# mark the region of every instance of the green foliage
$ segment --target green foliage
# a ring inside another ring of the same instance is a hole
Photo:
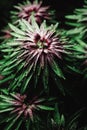
[[[56,103],[55,107],[54,120],[59,128],[60,127],[62,126],[63,128],[65,125],[65,121],[63,113],[61,116],[58,109],[58,105]]]
[[[54,102],[54,98],[49,98],[47,99],[43,98],[39,98],[39,99],[34,97],[34,99],[27,99],[28,102],[26,104],[25,95],[21,95],[17,93],[9,93],[5,88],[4,90],[2,89],[0,96],[0,125],[3,125],[3,123],[6,123],[6,126],[4,130],[10,130],[14,129],[18,130],[20,129],[22,124],[26,127],[26,130],[29,129],[31,129],[33,125],[35,125],[35,129],[37,129],[37,126],[38,128],[38,130],[40,129],[39,126],[40,127],[42,121],[42,124],[45,123],[45,120],[47,117],[47,115],[50,113],[45,113],[45,111],[54,111],[54,109],[51,104],[51,106],[46,105],[46,101],[48,105],[49,103],[53,104],[55,104],[51,102]],[[42,118],[44,113],[45,115],[45,119],[44,118]],[[46,124],[44,127],[44,124],[42,127],[46,128]],[[25,105],[26,105],[28,106],[24,108]],[[26,114],[30,114],[28,115],[26,117]],[[41,114],[42,116],[41,118],[40,116]],[[38,111],[40,111],[40,115],[39,112]],[[36,125],[40,125],[38,126]]]
[[[87,24],[86,25],[87,19],[87,12],[86,14],[87,10],[87,0],[85,0],[84,3],[83,7],[78,9],[75,9],[73,14],[69,15],[66,16],[67,22],[65,23],[71,27],[71,29],[65,33],[67,34],[65,35],[72,37],[72,38],[77,37],[78,38],[85,39],[86,38],[87,28],[86,30]]]
[[[34,87],[35,85],[36,87],[40,76],[41,78],[42,76],[44,87],[46,89],[48,88],[49,80],[48,75],[49,77],[49,68],[53,70],[52,74],[53,73],[54,73],[59,77],[65,79],[65,78],[60,65],[58,65],[54,59],[55,56],[61,60],[61,53],[68,53],[66,52],[72,50],[72,48],[68,46],[70,45],[65,44],[65,38],[63,42],[61,37],[58,41],[52,42],[55,44],[53,44],[54,46],[52,50],[51,49],[45,50],[48,51],[46,54],[39,47],[37,50],[37,45],[33,45],[36,44],[37,43],[33,43],[33,36],[32,38],[33,33],[35,33],[35,29],[38,34],[41,30],[43,35],[43,31],[49,32],[48,33],[49,38],[50,38],[54,35],[52,34],[56,33],[57,24],[53,26],[53,25],[49,27],[46,26],[46,22],[45,21],[39,26],[36,22],[34,18],[32,16],[32,25],[27,22],[28,21],[23,20],[19,21],[20,28],[17,27],[11,24],[9,24],[10,27],[12,31],[11,36],[12,34],[12,39],[7,41],[6,43],[2,44],[1,49],[1,50],[4,54],[4,58],[0,61],[0,72],[4,77],[4,79],[0,80],[0,84],[1,84],[8,81],[8,82],[10,81],[9,89],[13,91],[16,89],[17,90],[21,89],[21,92],[25,92],[28,87],[31,80],[33,80],[33,77],[35,77]],[[61,49],[57,51],[56,44],[58,44],[57,47]],[[55,36],[52,38],[56,39],[59,35],[58,33],[58,36]],[[63,46],[65,50],[62,50]],[[35,47],[36,49],[36,50],[34,49]],[[32,32],[32,35],[31,34]],[[28,47],[29,46],[31,47]],[[33,49],[32,47],[33,46]],[[58,52],[55,52],[56,51]],[[41,65],[42,64],[44,65]]]

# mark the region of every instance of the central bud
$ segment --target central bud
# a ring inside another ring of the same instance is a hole
[[[30,16],[35,14],[38,10],[36,6],[34,5],[32,6],[26,6],[22,9],[24,10],[26,14]]]
[[[46,37],[41,37],[38,33],[35,35],[35,40],[34,38],[36,45],[37,45],[39,49],[44,49],[48,48],[51,42],[51,40],[44,38]]]

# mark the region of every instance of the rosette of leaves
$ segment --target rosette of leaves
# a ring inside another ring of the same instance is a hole
[[[28,21],[30,24],[31,20],[31,16],[33,16],[38,24],[40,24],[44,21],[43,20],[51,21],[51,23],[56,20],[53,19],[55,19],[54,16],[54,11],[49,10],[50,7],[48,6],[44,6],[42,5],[42,1],[38,2],[40,1],[36,0],[32,2],[31,2],[27,0],[22,3],[22,4],[20,3],[16,6],[14,6],[15,10],[16,11],[11,11],[11,19],[14,24],[16,24],[17,27],[18,25],[18,21],[22,19],[24,19]],[[12,33],[11,27],[10,29],[8,25],[7,27],[5,27],[2,31],[2,33],[0,39],[3,40],[4,40],[4,42],[8,40],[9,39],[11,39],[11,31]]]
[[[64,130],[65,126],[65,118],[63,114],[60,114],[57,102],[55,105],[55,107],[53,117],[52,119],[51,117],[52,128],[55,129],[60,130]]]
[[[87,71],[87,44],[83,41],[81,39],[77,39],[76,37],[76,40],[78,44],[75,46],[76,52],[75,51],[76,58],[79,63],[79,67],[77,67],[81,70],[79,71],[82,71],[83,75],[85,75],[84,79],[85,78],[87,78],[87,73],[86,75]]]
[[[36,130],[42,130],[40,129],[44,130],[47,127],[45,123],[46,123],[46,119],[47,115],[50,111],[54,111],[53,104],[52,106],[54,98],[48,98],[48,99],[41,97],[36,96],[31,99],[30,97],[25,94],[21,95],[20,93],[11,93],[6,90],[1,90],[0,97],[0,128],[3,127],[3,130],[11,130],[13,129],[18,130],[22,129],[29,130],[29,129]],[[6,125],[3,125],[4,124]]]
[[[58,33],[57,35],[56,30],[58,24],[54,25],[52,25],[49,27],[46,26],[46,22],[44,21],[39,27],[38,25],[35,21],[33,17],[32,18],[32,22],[30,25],[27,21],[23,20],[19,21],[19,23],[20,27],[18,28],[11,24],[9,24],[9,25],[13,32],[10,34],[13,35],[13,40],[1,45],[1,50],[4,54],[4,58],[0,61],[0,72],[3,77],[4,75],[4,79],[0,81],[0,84],[5,82],[9,81],[10,85],[9,88],[13,90],[14,90],[17,88],[19,88],[23,90],[21,91],[25,91],[29,84],[32,78],[34,82],[35,87],[36,86],[39,79],[42,79],[43,85],[44,83],[44,88],[47,89],[48,85],[49,77],[49,73],[51,76],[51,73],[55,75],[55,76],[51,77],[57,80],[59,80],[55,78],[58,77],[64,79],[65,79],[64,75],[62,71],[63,57],[64,59],[63,55],[68,55],[70,50],[70,46],[67,41],[65,43],[65,39],[63,40],[61,36],[62,35]],[[23,88],[22,86],[23,84]]]
[[[20,2],[17,6],[13,7],[15,8],[15,11],[11,11],[11,19],[13,23],[17,26],[18,26],[19,20],[24,19],[30,23],[31,23],[31,16],[33,16],[38,24],[40,24],[44,21],[42,20],[47,20],[48,22],[50,21],[51,23],[56,20],[53,19],[55,19],[54,16],[54,11],[49,10],[50,7],[48,6],[44,6],[42,5],[42,1],[38,2],[40,1],[36,0],[32,2],[31,2],[27,0],[28,1],[25,1],[21,4]],[[8,25],[7,27],[5,27],[2,31],[0,39],[5,41],[1,41],[4,42],[8,40],[11,39],[12,35],[11,37],[11,31],[12,33],[11,27],[10,29]]]
[[[20,3],[16,6],[14,6],[15,10],[13,11],[11,11],[11,18],[14,24],[15,22],[17,24],[19,19],[24,19],[30,23],[31,21],[31,16],[33,16],[38,24],[40,24],[44,21],[43,20],[51,21],[49,20],[53,21],[54,17],[54,11],[49,10],[50,7],[48,6],[44,6],[42,5],[42,1],[38,2],[40,1],[36,0],[32,2],[31,2],[28,0],[27,0],[22,3]]]
[[[83,108],[74,113],[70,116],[70,115],[64,117],[64,115],[59,112],[58,104],[56,102],[55,106],[53,118],[51,118],[52,126],[53,129],[52,130],[56,129],[57,130],[86,130],[87,128],[87,124],[86,126],[87,122],[85,119],[86,119],[87,112],[86,108]]]
[[[68,15],[66,16],[67,20],[66,24],[70,26],[68,27],[72,27],[71,28],[70,30],[66,32],[67,35],[73,38],[73,37],[77,37],[83,39],[87,38],[86,37],[87,29],[86,30],[87,26],[87,12],[86,14],[87,10],[87,0],[85,0],[84,3],[83,7],[78,9],[75,9],[74,13],[70,15]]]

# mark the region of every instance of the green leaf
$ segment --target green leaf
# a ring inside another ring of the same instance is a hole
[[[30,81],[33,75],[33,73],[31,73],[29,77],[28,75],[28,78],[24,84],[22,90],[21,88],[22,92],[25,92],[26,88],[27,88]]]
[[[32,26],[34,30],[35,28],[38,32],[39,29],[39,26],[36,21],[34,16],[32,14],[31,18],[31,22],[33,26]]]
[[[26,129],[29,130],[30,130],[30,119],[26,120]]]
[[[43,110],[48,110],[46,111],[54,110],[54,108],[42,105],[38,105],[37,107]]]
[[[21,118],[17,125],[15,129],[15,130],[19,130],[20,127],[22,123],[22,119]]]
[[[52,74],[52,77],[55,82],[57,86],[60,91],[61,93],[62,91],[62,93],[65,97],[65,90],[59,78],[57,78],[55,74]]]
[[[16,115],[9,114],[9,119],[8,116],[6,121],[7,123],[15,119],[16,117]]]
[[[16,38],[25,38],[25,37],[17,33],[12,32],[11,35],[15,37]]]
[[[0,105],[0,109],[4,108],[8,108],[8,107],[12,106],[12,104],[4,102],[1,102]]]
[[[81,16],[81,15],[76,16],[78,15],[68,15],[64,17],[68,18],[67,19],[77,20],[82,17]]]
[[[18,60],[16,59],[11,59],[7,61],[6,61],[5,65],[2,66],[6,66],[16,63],[14,62]]]
[[[14,108],[9,108],[1,110],[0,109],[0,113],[6,112],[14,110]]]
[[[80,25],[80,23],[69,22],[65,22],[66,24],[71,26],[74,27],[79,27]]]
[[[72,115],[69,119],[67,123],[67,129],[69,129],[75,125],[76,126],[78,122],[78,119],[81,115],[85,109],[86,108],[83,108],[81,109]]]
[[[5,60],[9,61],[10,60],[12,59],[10,58],[17,59],[17,56],[21,53],[22,53],[20,49],[20,48],[15,49],[17,48],[14,49],[16,50],[9,55],[4,55]]]
[[[9,48],[7,49],[3,49],[0,51],[5,52],[11,52],[15,50],[13,48]]]
[[[7,76],[13,72],[11,71],[3,71],[2,74],[3,76]]]
[[[39,66],[35,67],[34,80],[34,87],[36,88],[39,78],[39,77],[41,73],[41,68],[42,67]]]
[[[45,101],[45,99],[43,98],[39,99],[38,99],[34,102],[36,103],[40,103]]]
[[[53,98],[46,99],[49,101],[52,101],[56,99],[55,97]]]
[[[0,124],[1,124],[7,121],[8,117],[2,118],[4,117],[0,117]],[[1,116],[1,115],[0,114],[0,116]]]
[[[25,35],[25,32],[24,32],[20,29],[11,24],[9,24],[10,28],[16,33],[22,35],[26,36]]]
[[[65,124],[65,119],[63,113],[61,116],[60,123],[61,121],[61,126],[63,126],[64,128]]]
[[[22,27],[25,26],[27,28],[25,28],[28,32],[28,30],[32,32],[33,32],[33,30],[32,25],[28,24],[30,23],[25,20],[23,18],[21,22],[20,20],[20,23]]]
[[[18,41],[14,41],[12,42],[7,42],[6,44],[10,46],[20,46],[22,43]]]
[[[58,65],[57,65],[55,61],[53,61],[51,65],[51,67],[55,74],[60,77],[64,79],[65,79],[65,78],[61,70]]]
[[[13,98],[9,98],[11,97],[5,95],[4,97],[4,95],[0,95],[0,98],[3,100],[8,101],[6,100],[11,100]]]
[[[84,30],[84,27],[80,27],[78,28],[72,29],[66,32],[68,33],[65,34],[69,35],[73,35],[74,33],[74,35],[77,34],[78,34]]]
[[[25,63],[24,61],[24,63],[20,63],[18,67],[17,72],[19,71],[24,67]]]
[[[87,46],[86,45],[86,43],[77,37],[77,38],[74,39],[83,47]]]
[[[60,125],[60,115],[57,103],[55,105],[55,110],[54,117],[54,121],[58,124],[56,125]]]
[[[47,65],[46,65],[43,71],[43,84],[45,89],[49,88],[48,87],[48,79],[49,81],[48,77],[49,79],[49,74]]]
[[[9,94],[7,89],[1,89],[0,91],[6,95],[7,95]],[[0,96],[1,96],[1,95],[0,94]],[[7,96],[7,97],[8,97],[9,96]]]
[[[12,62],[15,64],[10,65],[10,63],[8,67],[4,66],[6,67],[2,72],[8,71],[7,72],[16,67],[20,62],[20,60],[18,61],[14,62],[16,63]]]
[[[67,68],[68,68],[72,71],[79,74],[82,74],[84,72],[80,72],[82,71],[78,68],[75,68],[73,65],[73,67],[68,65]]]
[[[16,117],[15,119],[8,123],[8,124],[5,129],[6,130],[12,130],[13,125],[14,125],[18,118]]]
[[[10,80],[14,78],[14,75],[12,75],[6,78],[6,76],[4,79],[0,80],[0,84],[1,84]]]
[[[12,84],[13,88],[14,91],[15,85],[18,86],[23,80],[26,75],[26,71],[24,71],[19,75],[18,74],[17,78],[15,78]]]

